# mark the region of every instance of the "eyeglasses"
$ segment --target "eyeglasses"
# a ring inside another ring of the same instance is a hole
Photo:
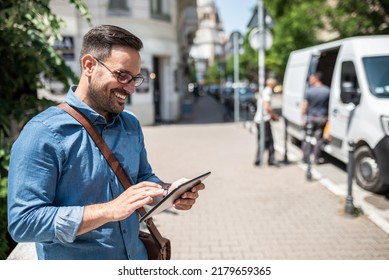
[[[136,87],[138,87],[143,83],[144,79],[145,78],[139,75],[137,76],[133,76],[127,73],[122,72],[117,70],[112,70],[104,63],[99,59],[94,57],[95,60],[102,65],[110,72],[115,76],[117,81],[122,84],[128,84],[132,81],[134,81],[135,88]]]

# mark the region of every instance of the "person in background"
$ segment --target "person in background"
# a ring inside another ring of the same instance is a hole
[[[303,126],[305,129],[305,133],[307,133],[307,128],[308,124],[312,126],[313,135],[316,140],[313,150],[314,160],[314,164],[320,164],[324,162],[324,160],[321,156],[321,148],[323,144],[323,130],[328,118],[328,112],[330,88],[322,83],[322,76],[321,72],[317,72],[310,75],[309,80],[310,87],[308,87],[304,95],[304,101],[302,107],[302,112]],[[302,144],[303,156],[303,161],[308,162],[310,148],[309,145],[311,144],[304,140]]]
[[[271,121],[279,121],[279,115],[273,111],[271,103],[273,93],[274,89],[277,84],[277,80],[273,78],[268,78],[266,81],[266,86],[262,94],[262,98],[258,98],[257,105],[257,110],[254,117],[254,121],[257,127],[258,147],[254,164],[257,166],[260,165],[260,141],[261,137],[260,132],[260,126],[262,118],[262,99],[264,110],[263,117],[265,132],[265,144],[264,148],[268,151],[268,165],[274,165],[278,166],[278,163],[275,159],[275,153],[273,136],[271,126]]]
[[[85,129],[71,116],[57,106],[51,107],[34,117],[24,128],[12,148],[9,172],[8,199],[8,229],[13,239],[18,242],[35,242],[38,259],[148,259],[147,252],[139,236],[139,223],[137,209],[157,201],[168,191],[187,179],[181,179],[173,183],[170,188],[155,175],[148,161],[142,129],[136,116],[124,110],[127,97],[135,92],[135,88],[141,85],[143,78],[140,74],[141,64],[140,50],[143,46],[142,41],[132,33],[119,27],[110,25],[101,25],[93,28],[85,34],[80,55],[81,75],[78,85],[69,89],[65,102],[81,111],[99,132],[130,178],[134,185],[125,190]],[[204,184],[200,183],[175,201],[175,208],[179,210],[188,210],[194,205],[200,190],[204,189]]]

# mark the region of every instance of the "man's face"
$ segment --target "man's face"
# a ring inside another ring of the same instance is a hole
[[[312,86],[313,85],[316,83],[317,79],[315,75],[310,75],[309,78],[309,82]]]
[[[111,113],[117,114],[123,111],[127,97],[135,91],[134,81],[132,81],[128,84],[122,84],[117,81],[117,71],[135,76],[139,74],[141,62],[139,52],[129,47],[114,47],[111,52],[111,56],[106,59],[102,64],[96,60],[96,66],[94,74],[91,78],[88,89],[88,99],[91,107],[104,117],[109,118]]]

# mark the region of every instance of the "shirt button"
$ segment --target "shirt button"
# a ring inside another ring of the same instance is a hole
[[[126,230],[125,229],[122,231],[124,235],[125,233],[126,235]]]

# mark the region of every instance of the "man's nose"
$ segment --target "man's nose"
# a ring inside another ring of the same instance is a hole
[[[126,84],[123,85],[123,89],[131,94],[134,92],[135,92],[135,88],[134,83],[132,80],[130,83]]]

